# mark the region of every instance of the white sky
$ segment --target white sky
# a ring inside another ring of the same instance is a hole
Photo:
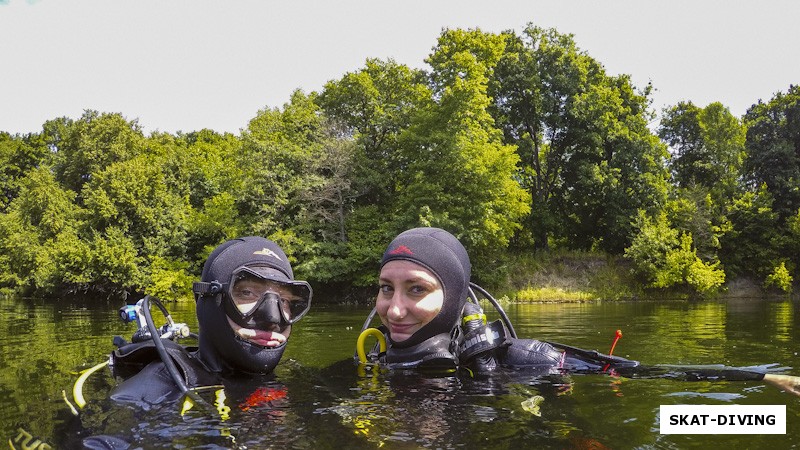
[[[283,106],[293,90],[320,91],[325,82],[361,68],[368,57],[393,60],[420,69],[443,28],[480,28],[485,31],[522,30],[527,23],[573,34],[578,46],[603,64],[609,74],[629,73],[639,88],[651,80],[656,90],[653,105],[657,110],[687,99],[700,106],[719,100],[738,116],[759,99],[766,100],[800,82],[800,1],[688,0],[599,0],[595,1],[483,0],[218,0],[0,0],[0,131],[15,133],[39,132],[44,121],[63,116],[78,119],[85,109],[120,113],[128,119],[137,119],[145,131],[186,132],[207,128],[238,134],[261,108]]]

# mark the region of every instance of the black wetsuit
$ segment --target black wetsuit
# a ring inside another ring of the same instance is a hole
[[[146,409],[164,402],[177,401],[182,397],[183,393],[164,362],[160,358],[151,340],[143,342],[123,345],[112,353],[112,370],[114,375],[125,379],[109,394],[111,399],[118,402],[134,404]],[[222,384],[219,375],[209,370],[198,357],[199,353],[195,348],[188,348],[165,339],[163,342],[168,353],[181,375],[183,384],[187,387],[209,386]]]

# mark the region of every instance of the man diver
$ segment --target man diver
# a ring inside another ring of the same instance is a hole
[[[313,291],[307,282],[294,280],[293,270],[284,251],[274,242],[264,238],[252,236],[230,240],[218,246],[209,256],[204,265],[200,281],[193,284],[196,303],[196,312],[200,329],[198,348],[186,348],[167,339],[162,340],[171,361],[163,361],[154,350],[152,340],[122,345],[112,353],[112,368],[116,376],[127,378],[112,391],[111,398],[120,402],[137,404],[146,409],[166,401],[176,401],[182,397],[181,382],[190,389],[221,384],[221,377],[243,374],[269,374],[276,367],[286,348],[293,324],[309,311]],[[171,363],[178,367],[177,371],[168,370]],[[176,372],[181,376],[176,380]]]
[[[361,362],[377,363],[392,369],[429,369],[451,371],[462,368],[474,373],[490,373],[501,367],[522,368],[542,375],[577,372],[604,372],[610,369],[623,376],[636,377],[668,376],[686,380],[763,381],[800,396],[800,377],[735,368],[709,369],[646,367],[635,361],[560,344],[517,338],[509,322],[496,321],[488,325],[472,288],[492,300],[489,294],[470,282],[471,264],[465,248],[451,233],[437,228],[414,228],[398,235],[388,246],[382,257],[378,293],[374,310],[379,316],[382,324],[378,329],[384,344],[375,348],[369,355],[359,354]],[[366,330],[371,320],[371,315],[363,326]]]

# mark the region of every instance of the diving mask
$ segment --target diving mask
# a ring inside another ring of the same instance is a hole
[[[227,315],[238,325],[245,328],[268,330],[277,325],[282,328],[287,325],[291,325],[301,319],[309,311],[312,294],[312,290],[308,282],[290,280],[281,272],[272,268],[259,266],[255,267],[242,266],[234,271],[228,284],[227,295],[224,305]]]

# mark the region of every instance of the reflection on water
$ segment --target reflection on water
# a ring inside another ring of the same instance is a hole
[[[367,371],[361,377],[349,360],[368,308],[348,306],[316,307],[294,328],[290,343],[275,377],[235,381],[225,389],[223,400],[207,391],[211,411],[198,407],[181,416],[176,405],[166,405],[148,413],[108,404],[101,399],[115,382],[106,371],[90,378],[85,390],[89,403],[79,423],[70,414],[61,391],[68,393],[79,371],[104,360],[112,349],[111,336],[130,337],[134,329],[117,319],[118,304],[83,304],[9,299],[0,300],[0,425],[5,440],[31,449],[36,441],[65,446],[68,438],[101,430],[118,434],[144,448],[288,448],[698,448],[725,445],[746,448],[786,448],[800,446],[800,400],[760,383],[680,382],[662,379],[628,379],[602,375],[550,376],[543,378],[520,372],[507,372],[484,380],[453,376],[436,378]],[[617,328],[624,333],[614,353],[650,364],[721,364],[742,366],[771,363],[794,368],[789,372],[800,375],[800,361],[795,348],[798,341],[797,304],[738,299],[727,302],[653,302],[510,305],[506,308],[518,334],[608,352]],[[789,421],[786,436],[740,436],[660,435],[658,431],[658,406],[666,404],[786,404]],[[175,319],[197,330],[192,304],[168,305]],[[536,397],[537,409],[523,408]]]

